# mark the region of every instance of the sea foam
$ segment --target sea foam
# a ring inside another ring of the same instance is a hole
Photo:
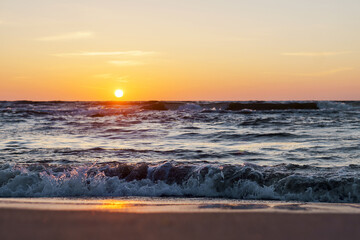
[[[214,197],[238,199],[275,200],[315,201],[326,202],[360,202],[360,180],[356,170],[349,174],[349,169],[357,169],[357,166],[348,167],[345,176],[341,174],[341,169],[337,168],[331,169],[315,169],[309,166],[306,172],[304,166],[288,165],[282,165],[271,167],[252,165],[224,165],[220,166],[208,165],[179,164],[172,162],[168,162],[158,165],[154,165],[143,163],[133,164],[117,163],[99,164],[91,166],[79,166],[68,167],[40,165],[19,166],[3,165],[0,171],[0,197],[106,197],[129,196],[144,196],[161,197],[165,196],[188,197]]]

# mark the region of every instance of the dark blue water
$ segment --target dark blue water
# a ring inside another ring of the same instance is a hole
[[[360,102],[129,102],[0,102],[0,197],[97,197],[120,196],[144,196],[215,197],[241,199],[262,199],[337,202],[360,202]]]

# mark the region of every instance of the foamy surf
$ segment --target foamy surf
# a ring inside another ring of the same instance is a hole
[[[358,171],[360,166],[351,166],[339,168],[315,168],[310,166],[288,165],[269,166],[247,165],[239,165],[181,164],[172,162],[155,165],[144,163],[133,164],[119,163],[106,163],[89,166],[54,166],[37,164],[25,166],[18,166],[2,165],[0,172],[0,197],[120,197],[124,196],[179,197],[191,197],[224,198],[254,200],[287,200],[325,202],[341,202],[356,203],[360,202],[360,175]]]

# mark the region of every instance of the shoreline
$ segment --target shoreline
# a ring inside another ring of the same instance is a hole
[[[62,211],[92,211],[115,212],[140,213],[191,213],[214,212],[255,212],[278,213],[291,213],[312,214],[316,213],[335,214],[360,214],[360,203],[338,203],[283,201],[235,200],[235,199],[203,198],[175,198],[145,197],[110,197],[106,198],[0,198],[0,210],[7,209],[29,210]]]
[[[0,238],[5,240],[10,239],[87,239],[105,239],[109,238],[134,239],[204,239],[208,240],[223,239],[353,239],[360,238],[360,204],[314,203],[259,201],[245,201],[220,199],[132,198],[80,199],[38,198],[22,198],[0,199]]]

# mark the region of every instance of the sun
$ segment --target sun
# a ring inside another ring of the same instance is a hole
[[[119,89],[115,90],[115,96],[118,98],[122,97],[124,94],[123,90]]]

